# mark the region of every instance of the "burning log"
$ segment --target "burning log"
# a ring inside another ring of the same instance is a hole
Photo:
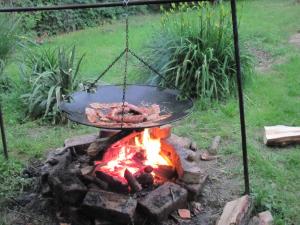
[[[94,145],[90,147],[94,150],[93,151],[91,150],[89,151],[93,153],[92,154],[91,156],[94,158],[98,158],[101,153],[102,152],[106,150],[113,144],[120,140],[129,135],[132,131],[130,131],[124,130],[126,131],[121,131],[112,136],[112,137],[104,139],[103,141],[99,142],[98,143],[97,149],[93,149],[95,148],[95,144],[93,143],[90,145]]]
[[[144,168],[144,172],[149,173],[151,173],[153,171],[153,167],[151,166],[147,166]]]
[[[125,193],[128,193],[128,185],[122,182],[116,178],[105,173],[101,171],[95,171],[95,173],[96,177],[103,181],[107,182],[110,189],[113,191]]]
[[[84,175],[82,176],[81,177],[82,181],[85,183],[92,183],[96,185],[100,188],[104,190],[107,190],[108,188],[108,183],[96,177],[88,175]]]
[[[154,179],[151,173],[142,172],[142,173],[135,174],[134,176],[135,176],[137,181],[143,186],[141,187],[147,187],[153,185],[154,181]]]
[[[142,190],[142,186],[140,184],[133,175],[127,168],[124,173],[124,177],[127,181],[132,191],[137,192]]]

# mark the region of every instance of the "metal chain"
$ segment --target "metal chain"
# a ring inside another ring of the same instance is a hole
[[[178,88],[175,85],[169,81],[156,69],[148,63],[142,58],[140,57],[134,52],[130,49],[129,52],[133,56],[139,61],[143,63],[148,69],[156,74],[160,77],[173,88],[176,89]]]
[[[125,63],[124,74],[123,87],[122,104],[122,113],[121,128],[123,128],[124,122],[125,109],[126,93],[127,84],[128,68],[128,64],[129,46],[129,29],[128,12],[128,6],[129,0],[124,0],[125,12],[125,28],[126,38],[125,57]]]

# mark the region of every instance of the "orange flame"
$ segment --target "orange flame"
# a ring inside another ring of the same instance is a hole
[[[130,144],[129,141],[125,142],[122,140],[118,142],[109,148],[104,155],[102,161],[95,162],[95,164],[100,164],[106,163],[105,165],[98,168],[97,170],[99,170],[109,174],[115,176],[120,180],[126,182],[124,177],[124,173],[127,168],[133,174],[144,168],[146,166],[152,166],[154,169],[160,165],[170,165],[170,162],[162,156],[161,151],[161,144],[160,139],[156,139],[152,138],[150,134],[149,129],[145,129],[142,133],[140,139],[137,135],[134,140],[134,145]]]

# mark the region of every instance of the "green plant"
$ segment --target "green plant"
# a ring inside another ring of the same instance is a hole
[[[27,115],[31,118],[35,119],[41,117],[46,120],[51,120],[53,124],[66,122],[65,118],[59,110],[58,107],[63,99],[78,88],[78,75],[80,66],[84,56],[81,56],[77,61],[75,58],[75,46],[70,50],[66,50],[65,48],[51,49],[45,49],[40,52],[36,53],[36,49],[28,55],[27,60],[25,60],[26,69],[22,69],[21,72],[26,81],[28,86],[30,89],[29,93],[22,95],[22,98],[27,106]]]
[[[18,43],[18,35],[17,37],[18,29],[17,30],[18,21],[13,17],[11,17],[0,15],[0,89],[3,93],[11,89],[12,83],[11,79],[4,72],[6,62],[9,56],[13,51],[16,47]]]
[[[37,12],[33,14],[25,14],[20,17],[21,22],[20,23],[23,30],[28,31],[35,31],[40,37],[46,34],[50,35],[54,35],[66,32],[69,32],[82,29],[86,27],[91,27],[96,26],[103,23],[105,20],[109,20],[118,18],[124,13],[124,9],[117,7],[116,8],[96,9],[73,10],[61,11],[41,12]],[[52,5],[56,5],[73,4],[75,0],[17,0],[12,2],[13,6],[24,7],[33,6]],[[130,7],[129,12],[132,14],[144,13],[146,11],[146,7]],[[103,0],[76,0],[75,2],[79,4],[85,4],[92,3],[103,2]],[[114,1],[118,0],[111,0]]]
[[[234,50],[232,42],[232,33],[230,19],[230,14],[223,4],[213,6],[208,3],[201,3],[197,4],[183,4],[177,5],[173,4],[171,9],[164,12],[161,23],[161,28],[153,39],[149,45],[150,49],[148,53],[150,63],[165,76],[165,80],[158,76],[154,76],[151,81],[164,86],[170,87],[174,86],[181,90],[183,94],[195,98],[223,100],[235,92],[235,69]],[[245,54],[241,54],[243,68],[249,68],[250,62],[249,56]]]

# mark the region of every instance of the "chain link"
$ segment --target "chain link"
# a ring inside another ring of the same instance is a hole
[[[129,29],[128,8],[128,4],[129,0],[124,0],[125,10],[125,25],[126,23],[125,31],[126,35],[125,39],[126,43],[125,52],[125,63],[124,74],[123,87],[122,104],[122,113],[121,128],[123,128],[124,122],[125,109],[126,93],[127,83],[128,69],[128,65],[129,47]]]

